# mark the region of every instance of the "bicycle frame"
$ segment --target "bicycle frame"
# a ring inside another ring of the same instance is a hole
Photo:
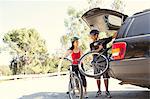
[[[77,84],[77,81],[74,82],[76,83],[76,87],[78,85],[80,91],[80,95],[79,98],[76,99],[82,99],[83,98],[83,87],[82,87],[82,83],[81,83],[82,81],[81,81],[81,78],[78,72],[78,75],[76,75],[74,71],[72,71],[72,61],[69,59],[68,58],[64,58],[65,60],[70,61],[71,65],[69,65],[69,85],[68,85],[69,97],[70,97],[70,99],[73,99],[72,96],[70,95],[70,87],[73,87],[71,89],[73,88],[73,90],[76,90],[74,89],[75,86],[74,85],[72,80],[78,80],[78,84]],[[73,91],[74,96],[75,95],[75,92]],[[79,84],[79,85],[78,84]]]

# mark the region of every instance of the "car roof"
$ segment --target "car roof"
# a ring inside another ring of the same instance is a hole
[[[136,12],[138,13],[132,14],[134,15],[130,17],[132,18],[133,17],[136,17],[147,14],[150,14],[150,9],[147,9],[140,12]]]

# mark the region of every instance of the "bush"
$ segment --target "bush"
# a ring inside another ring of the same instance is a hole
[[[0,75],[7,76],[11,75],[12,73],[9,67],[9,66],[2,65],[2,67],[0,64]]]

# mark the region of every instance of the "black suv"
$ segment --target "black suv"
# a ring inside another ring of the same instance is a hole
[[[140,86],[150,88],[150,10],[146,10],[142,12],[137,13],[130,17],[119,12],[107,9],[94,8],[86,12],[82,17],[83,19],[91,29],[96,28],[103,32],[109,33],[116,32],[118,33],[117,37],[114,42],[113,44],[112,53],[112,57],[116,60],[111,62],[111,71],[112,69],[111,76],[114,78],[116,78],[122,81],[121,84],[131,84]]]

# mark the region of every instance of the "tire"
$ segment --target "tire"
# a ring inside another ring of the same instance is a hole
[[[109,69],[109,61],[107,57],[95,51],[91,51],[85,54],[80,58],[79,69],[82,74],[88,77],[96,78],[99,77]],[[83,64],[84,68],[84,71],[81,65]]]
[[[71,76],[70,74],[70,79],[68,88],[69,92],[69,98],[72,99],[83,99],[83,89],[82,85],[81,80],[74,72]],[[79,93],[79,96],[77,96],[77,93]],[[81,91],[76,90],[78,89]]]

